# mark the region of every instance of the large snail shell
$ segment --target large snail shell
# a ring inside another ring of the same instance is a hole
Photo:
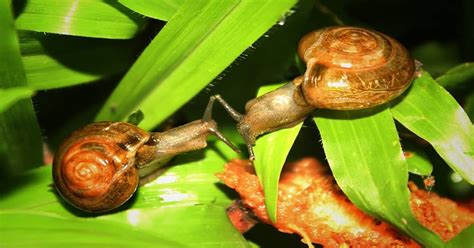
[[[311,105],[318,108],[343,109],[357,109],[371,107],[382,104],[400,95],[410,84],[415,74],[415,64],[405,48],[397,41],[385,35],[375,31],[355,27],[337,26],[314,31],[304,36],[299,45],[298,51],[300,56],[307,64],[307,69],[302,87],[306,101]]]
[[[54,159],[53,166],[53,178],[57,191],[70,203],[80,209],[91,212],[102,212],[111,210],[120,206],[132,196],[138,186],[139,178],[138,171],[134,164],[137,149],[149,139],[150,134],[130,124],[119,122],[102,122],[88,125],[81,129],[76,131],[63,143]]]

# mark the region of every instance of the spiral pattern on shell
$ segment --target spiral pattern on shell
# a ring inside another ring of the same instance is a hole
[[[132,125],[125,123],[109,123],[105,122],[91,124],[73,133],[69,138],[64,141],[53,162],[53,178],[57,190],[65,200],[80,209],[91,212],[102,212],[111,210],[120,206],[130,198],[136,190],[139,180],[138,169],[134,166],[136,149],[149,139],[149,134]]]
[[[376,106],[389,101],[403,93],[413,80],[416,70],[414,61],[403,46],[391,37],[375,31],[357,27],[337,26],[314,31],[304,36],[300,42],[298,50],[299,55],[307,64],[307,69],[302,87],[303,93],[307,102],[314,107],[336,109],[358,109]]]
[[[96,139],[89,139],[87,140],[81,140],[73,144],[68,150],[62,160],[62,164],[61,171],[67,188],[76,195],[84,197],[96,197],[101,194],[103,190],[110,186],[106,183],[113,181],[115,173],[120,169],[119,164],[125,162],[124,159],[115,154],[119,152],[114,144]]]

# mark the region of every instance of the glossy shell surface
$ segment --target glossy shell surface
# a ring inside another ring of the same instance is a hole
[[[394,39],[375,31],[356,27],[336,26],[314,31],[304,36],[300,42],[298,50],[300,56],[307,64],[307,68],[302,85],[302,90],[306,100],[311,105],[318,108],[341,109],[361,109],[376,106],[389,101],[403,93],[413,80],[416,70],[414,61],[403,46]]]
[[[101,122],[88,125],[76,131],[64,141],[54,159],[53,164],[53,178],[56,189],[66,201],[80,209],[91,212],[102,212],[111,210],[120,206],[130,198],[136,190],[139,180],[139,175],[134,163],[137,149],[149,139],[150,134],[130,124],[119,122]]]

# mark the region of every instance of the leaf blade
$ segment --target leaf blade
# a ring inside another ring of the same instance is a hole
[[[126,39],[133,37],[139,32],[146,20],[134,14],[128,9],[116,2],[104,0],[56,1],[29,0],[17,18],[16,23],[18,29],[42,32],[99,38]]]
[[[474,237],[474,225],[471,225],[465,229],[460,233],[448,242],[446,247],[452,248],[461,247],[473,247],[474,245],[474,239],[471,237]]]
[[[409,172],[417,175],[424,176],[430,176],[433,170],[433,166],[429,160],[426,153],[421,149],[412,145],[408,145],[408,146],[404,144],[403,146],[404,154],[407,164]]]
[[[407,166],[404,159],[396,130],[390,111],[382,106],[378,108],[358,111],[341,111],[317,110],[315,120],[320,131],[324,149],[332,172],[338,184],[344,192],[355,205],[362,210],[377,217],[388,221],[423,244],[434,246],[443,244],[438,236],[425,228],[416,220],[409,206],[408,175]]]
[[[448,89],[452,89],[457,88],[464,86],[468,86],[469,82],[474,78],[474,63],[468,62],[457,66],[449,70],[444,74],[436,78],[436,81],[442,86]]]
[[[152,128],[167,117],[195,95],[226,67],[243,51],[262,34],[286,11],[294,4],[294,0],[287,0],[274,3],[267,1],[258,3],[250,1],[220,1],[216,2],[198,1],[187,1],[178,11],[147,48],[124,78],[97,116],[96,120],[121,120],[137,109],[141,109],[146,117],[140,126],[146,129]]]
[[[2,246],[11,247],[27,246],[44,247],[48,247],[60,245],[66,245],[75,247],[92,246],[108,246],[113,244],[125,247],[150,247],[158,245],[161,247],[175,247],[184,245],[167,240],[162,238],[157,235],[134,229],[134,227],[112,222],[93,219],[71,218],[66,218],[52,214],[32,211],[13,211],[0,210],[0,217],[2,221],[0,224],[0,230],[2,230]]]
[[[51,89],[71,86],[90,82],[126,71],[134,59],[139,43],[134,40],[120,40],[92,39],[80,37],[50,34],[45,35],[33,32],[26,32],[24,31],[19,33],[20,39],[20,46],[28,84],[30,87],[38,90],[43,89]]]
[[[4,89],[0,88],[0,113],[4,112],[18,101],[25,99],[29,99],[33,94],[35,92],[31,89],[27,87],[14,87],[16,88],[12,88]]]
[[[177,10],[183,4],[184,0],[164,0],[166,1],[160,0],[119,0],[119,2],[128,8],[141,14],[145,16],[165,21],[168,21]]]
[[[469,118],[453,97],[433,80],[429,74],[425,72],[422,76],[416,79],[413,83],[407,94],[391,108],[391,110],[396,120],[420,137],[428,141],[453,170],[457,172],[465,179],[472,184],[474,183],[474,128]]]
[[[256,158],[254,162],[255,170],[263,189],[265,197],[265,205],[269,216],[272,221],[276,223],[277,213],[278,189],[280,175],[288,155],[297,136],[303,124],[303,121],[293,127],[283,129],[264,135],[257,140],[254,150]],[[266,86],[260,88],[258,94],[260,96],[281,86],[281,84]]]
[[[38,125],[32,103],[30,99],[24,99],[11,106],[0,114],[0,160],[2,163],[0,166],[0,176],[3,182],[11,176],[30,168],[34,168],[42,163],[42,139],[40,129]],[[18,87],[22,87],[26,85],[26,78],[24,68],[21,59],[18,39],[13,21],[13,15],[11,11],[11,1],[5,0],[0,0],[0,37],[2,37],[0,44],[0,88],[5,89]]]

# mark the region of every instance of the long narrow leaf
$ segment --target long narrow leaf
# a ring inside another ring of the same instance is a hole
[[[403,145],[404,155],[405,156],[409,172],[414,174],[423,176],[427,176],[431,174],[433,170],[433,166],[430,162],[425,152],[421,149],[411,145]]]
[[[444,87],[449,89],[462,87],[463,86],[467,88],[474,79],[474,63],[464,63],[453,68],[448,71],[443,75],[435,79],[437,82]]]
[[[20,172],[26,169],[40,165],[42,162],[42,139],[39,127],[37,123],[34,110],[30,99],[26,99],[18,102],[0,114],[0,181],[4,180],[13,174]],[[18,38],[14,26],[10,0],[0,0],[0,88],[4,89],[14,87],[22,87],[26,85],[26,80],[25,73],[21,59]]]
[[[474,92],[473,92],[467,96],[464,104],[464,108],[467,114],[471,120],[474,119]]]
[[[168,21],[171,17],[178,9],[184,2],[184,0],[119,0],[120,3],[134,11],[143,15],[153,18],[161,20]]]
[[[466,114],[453,97],[433,80],[429,74],[425,72],[423,75],[414,81],[408,93],[395,105],[391,109],[396,120],[413,132],[430,143],[453,170],[457,172],[465,179],[472,184],[474,183],[474,127]]]
[[[257,140],[255,150],[256,159],[254,163],[257,175],[261,183],[264,190],[266,208],[270,218],[274,223],[276,220],[277,210],[278,190],[279,178],[287,157],[296,138],[303,124],[302,121],[301,123],[291,128],[284,129],[265,135]],[[258,95],[262,95],[282,85],[273,85],[260,88]]]
[[[43,32],[81,36],[102,38],[127,39],[135,36],[145,23],[145,19],[131,11],[115,1],[101,0],[83,0],[61,1],[27,0],[16,20],[16,24],[19,29]]]
[[[4,89],[0,88],[0,114],[6,110],[17,102],[24,99],[29,99],[32,95],[34,91],[31,89],[27,87],[14,87],[16,88],[12,88]]]
[[[320,131],[325,152],[330,166],[337,183],[353,203],[359,208],[368,213],[391,223],[423,244],[430,247],[442,245],[442,241],[433,233],[422,226],[416,219],[411,211],[409,204],[408,175],[407,166],[405,162],[392,116],[389,109],[380,108],[357,111],[328,111],[320,110],[315,113],[317,117],[314,118]]]
[[[469,227],[465,229],[455,237],[453,239],[448,242],[447,247],[451,248],[468,247],[474,247],[474,225],[470,225]]]
[[[35,89],[50,89],[70,86],[78,84],[86,83],[119,73],[126,70],[132,63],[135,58],[138,44],[136,40],[116,40],[96,39],[50,34],[42,34],[34,32],[24,32],[20,32],[20,45],[27,78],[28,85]]]
[[[105,246],[132,247],[186,247],[184,244],[167,240],[151,233],[138,230],[131,226],[108,221],[101,221],[76,218],[66,218],[51,214],[32,211],[10,211],[0,210],[0,229],[2,232],[2,247],[55,247],[59,246],[78,247],[101,247]]]
[[[267,1],[232,0],[228,1],[188,1],[184,4],[150,44],[124,78],[97,116],[96,120],[123,120],[131,113],[138,109],[142,110],[146,117],[140,126],[147,129],[154,126],[167,117],[195,95],[223,70],[241,53],[276,22],[296,2],[295,0]]]

